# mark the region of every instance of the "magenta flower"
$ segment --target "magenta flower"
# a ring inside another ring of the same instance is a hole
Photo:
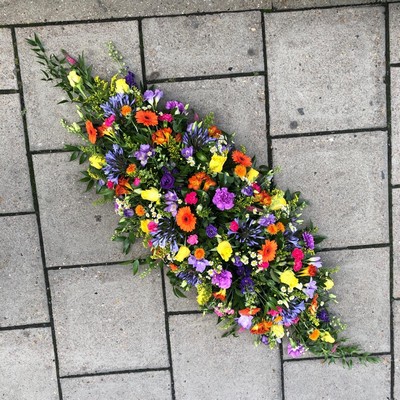
[[[225,188],[218,188],[212,200],[212,201],[216,206],[218,209],[223,210],[228,210],[233,208],[234,206],[234,200],[235,194],[228,191],[228,189],[224,187]]]
[[[220,274],[214,271],[212,278],[212,284],[217,286],[221,288],[222,289],[227,289],[231,286],[232,280],[232,273],[226,270],[221,270]]]
[[[193,234],[188,237],[187,241],[190,245],[194,245],[198,243],[198,236],[197,234]]]
[[[172,122],[173,120],[173,116],[170,114],[162,114],[164,115],[159,115],[158,118],[159,121],[163,121]]]
[[[194,205],[197,204],[198,201],[197,194],[196,192],[190,192],[186,194],[185,199],[185,203],[188,204]]]

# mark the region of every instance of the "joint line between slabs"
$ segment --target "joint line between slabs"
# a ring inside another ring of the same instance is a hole
[[[299,12],[317,10],[331,9],[342,8],[356,8],[368,6],[373,7],[377,7],[379,6],[384,7],[386,3],[381,3],[371,2],[365,1],[364,3],[356,4],[347,4],[333,5],[322,7],[322,6],[295,8],[280,9],[274,8],[274,6],[272,3],[272,10],[270,11],[264,11],[267,13],[276,13],[295,12]]]
[[[46,323],[38,323],[21,325],[7,326],[0,327],[0,332],[3,331],[17,330],[34,329],[46,328],[51,327],[50,323],[48,322],[44,322]]]
[[[63,400],[59,369],[59,363],[56,340],[52,307],[52,303],[48,271],[47,272],[43,237],[41,223],[37,190],[34,172],[33,158],[30,152],[30,146],[27,122],[25,111],[25,104],[23,86],[17,40],[15,28],[12,28],[11,31],[13,46],[16,71],[22,117],[24,135],[27,158],[30,178],[33,202],[36,215],[36,219],[38,231],[38,236],[44,277],[46,288],[47,301],[53,345],[54,357],[59,399]]]

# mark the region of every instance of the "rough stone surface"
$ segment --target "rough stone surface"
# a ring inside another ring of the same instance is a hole
[[[151,399],[160,400],[171,400],[170,385],[170,375],[169,371],[155,371],[157,372],[136,373],[128,374],[98,376],[79,378],[74,378],[62,379],[63,399],[68,400],[147,400]]]
[[[112,203],[93,205],[95,201],[101,199],[93,191],[85,192],[86,185],[78,180],[81,176],[80,171],[86,167],[75,162],[69,162],[70,153],[34,155],[35,180],[37,185],[42,228],[47,266],[72,265],[118,261],[128,258],[137,258],[146,254],[141,242],[134,246],[132,252],[127,256],[122,254],[122,247],[120,242],[112,242],[111,238],[117,225],[119,218],[114,212]]]
[[[279,135],[304,132],[384,127],[386,123],[385,97],[386,93],[384,80],[385,74],[385,62],[384,7],[364,7],[344,8],[270,14],[266,14],[266,33],[271,126],[271,135]]]
[[[178,99],[186,104],[187,102],[202,118],[212,110],[215,115],[215,124],[222,129],[231,133],[235,132],[235,142],[239,145],[245,145],[250,156],[256,155],[259,164],[268,162],[267,157],[266,123],[265,114],[265,96],[264,77],[243,77],[237,78],[185,82],[165,83],[159,85],[164,92],[166,99]],[[240,102],[240,112],[237,111]]]
[[[53,302],[53,311],[61,376],[88,373],[148,368],[168,367],[168,363],[160,277],[155,274],[145,279],[133,276],[128,266],[100,266],[86,268],[49,271]]]
[[[281,399],[280,386],[280,367],[279,352],[254,347],[250,336],[244,334],[237,338],[232,337],[220,338],[223,331],[216,326],[216,316],[188,315],[178,315],[170,317],[170,329],[173,365],[176,397],[182,400],[199,398],[218,400],[233,398],[265,399],[267,392],[269,400]],[[262,379],[255,378],[255,371],[262,372]]]
[[[200,16],[188,16],[172,18],[161,18],[147,19],[143,21],[144,46],[146,61],[146,73],[148,79],[153,79],[235,73],[260,71],[264,69],[262,46],[261,17],[260,12],[249,12],[247,13],[219,14]]]
[[[276,176],[277,185],[283,189],[290,188],[291,191],[301,191],[303,197],[311,203],[302,215],[306,223],[310,218],[320,228],[319,233],[328,237],[323,243],[323,247],[338,247],[388,242],[387,157],[386,132],[371,132],[367,133],[358,133],[273,140],[273,157],[274,165],[283,168]]]
[[[381,362],[377,364],[372,364],[367,366],[359,365],[354,365],[352,369],[344,368],[340,363],[334,364],[323,364],[317,360],[309,360],[289,362],[284,363],[285,395],[285,399],[290,400],[301,400],[311,398],[323,400],[366,399],[380,399],[384,400],[390,398],[390,357],[381,357]]]
[[[0,186],[0,213],[28,211],[33,211],[33,207],[28,165],[26,155],[23,127],[20,112],[19,94],[9,94],[0,96],[0,113],[2,117],[0,121],[0,140],[2,144],[0,151],[0,171],[2,171],[2,183]],[[10,132],[12,132],[12,140],[10,140]]]
[[[11,33],[10,29],[0,29],[0,47],[2,51],[2,58],[0,66],[0,89],[17,89],[17,85],[15,69],[14,54]]]
[[[272,5],[273,9],[295,9],[313,7],[326,7],[346,5],[354,5],[371,4],[375,3],[378,4],[385,3],[387,0],[273,0]]]
[[[109,78],[117,72],[119,67],[108,55],[107,42],[113,41],[118,49],[124,56],[127,64],[141,80],[141,67],[139,45],[138,25],[137,21],[130,21],[123,24],[117,22],[84,24],[59,26],[51,26],[17,29],[17,35],[26,110],[31,149],[35,150],[63,148],[65,143],[77,142],[78,139],[69,134],[59,123],[62,118],[72,122],[79,118],[75,110],[75,106],[69,103],[63,104],[56,104],[62,99],[68,98],[60,89],[54,88],[52,84],[41,80],[42,76],[41,67],[36,61],[35,55],[24,39],[33,37],[34,33],[38,34],[48,54],[59,54],[62,47],[75,58],[83,52],[88,65],[94,65],[93,73],[105,78]]]
[[[34,215],[21,216],[7,217],[0,218],[0,240],[1,246],[0,269],[0,327],[49,322],[46,291],[45,287],[36,220]]]
[[[400,63],[400,4],[389,4],[389,17],[390,29],[389,33],[390,41],[390,63]]]
[[[165,278],[166,286],[166,293],[167,307],[169,312],[184,311],[195,311],[199,309],[196,299],[197,293],[194,288],[187,292],[182,289],[181,291],[185,294],[186,298],[177,297],[174,293],[168,277]]]
[[[34,400],[59,400],[51,332],[49,328],[17,330],[0,332],[0,397],[3,399]]]
[[[393,189],[392,193],[393,213],[393,279],[394,277],[393,294],[395,298],[400,298],[400,189]]]
[[[400,301],[394,301],[393,306],[394,328],[394,353],[395,367],[394,388],[394,399],[400,398]]]
[[[71,0],[57,1],[54,7],[49,7],[47,0],[30,0],[24,2],[24,7],[20,7],[18,2],[8,0],[3,2],[0,14],[0,24],[13,24],[37,22],[81,20],[95,19],[118,18],[149,16],[171,15],[191,13],[199,13],[225,11],[232,11],[254,9],[271,9],[271,0],[243,0],[239,1],[235,0],[188,0],[184,1],[166,0],[137,0],[133,3],[127,3],[122,6],[118,0],[87,0],[83,1],[79,0]]]
[[[391,68],[391,100],[392,122],[392,184],[400,184],[400,68]]]

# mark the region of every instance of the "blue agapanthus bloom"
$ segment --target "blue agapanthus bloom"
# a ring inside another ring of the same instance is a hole
[[[177,243],[183,241],[184,237],[182,233],[178,229],[174,218],[163,217],[158,221],[157,228],[154,232],[151,232],[152,238],[151,240],[153,247],[157,247],[166,248],[168,244],[172,253],[176,253],[178,251],[179,247]]]
[[[109,117],[113,115],[115,116],[120,114],[120,112],[121,108],[125,105],[132,106],[136,100],[134,99],[131,100],[127,94],[121,94],[119,93],[114,96],[111,96],[106,103],[101,104],[100,107],[103,109],[105,118]]]
[[[189,125],[186,132],[184,134],[182,140],[186,147],[192,146],[195,151],[200,150],[203,146],[212,141],[215,141],[215,139],[209,136],[208,131],[206,128],[199,127],[199,126],[196,122]]]
[[[290,308],[282,311],[282,321],[285,326],[288,326],[293,324],[296,320],[298,316],[301,312],[305,310],[305,305],[304,301],[302,301],[298,303],[290,303]]]
[[[123,149],[117,144],[113,144],[113,149],[107,152],[105,156],[106,160],[106,164],[102,169],[106,175],[108,180],[115,184],[118,184],[118,179],[120,174],[126,170],[127,164],[123,153]]]
[[[255,220],[250,219],[246,221],[239,221],[239,219],[235,219],[239,226],[239,228],[236,232],[229,230],[227,234],[234,236],[235,239],[241,243],[243,243],[250,247],[259,245],[265,238],[265,229]]]
[[[178,279],[185,280],[189,285],[193,286],[197,286],[196,285],[201,283],[201,280],[198,278],[197,273],[196,271],[187,271],[183,272],[180,272],[176,275]]]

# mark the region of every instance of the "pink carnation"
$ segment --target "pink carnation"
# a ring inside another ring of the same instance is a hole
[[[197,204],[198,201],[197,194],[196,192],[189,192],[185,197],[185,203],[188,204],[194,205]]]
[[[140,178],[136,177],[133,182],[134,186],[139,186],[140,184]]]
[[[173,117],[172,115],[167,113],[168,114],[159,115],[158,118],[159,121],[164,121],[171,122],[173,121]]]
[[[109,181],[107,183],[107,188],[109,189],[113,189],[114,185],[113,182]]]
[[[229,229],[233,232],[237,232],[239,228],[239,223],[238,225],[237,220],[236,222],[235,220],[231,222],[230,225]]]
[[[304,254],[301,249],[297,248],[295,248],[292,252],[292,257],[296,260],[302,260],[304,258]]]
[[[187,241],[190,245],[194,245],[198,243],[198,238],[197,234],[193,234],[188,237]]]
[[[302,267],[302,263],[301,259],[295,259],[294,265],[293,268],[294,272],[299,272]]]
[[[107,118],[104,122],[104,125],[107,127],[111,127],[115,120],[115,115],[111,115],[111,116]]]
[[[157,226],[158,226],[156,222],[152,221],[150,221],[147,226],[147,227],[150,232],[154,232],[157,228]]]

